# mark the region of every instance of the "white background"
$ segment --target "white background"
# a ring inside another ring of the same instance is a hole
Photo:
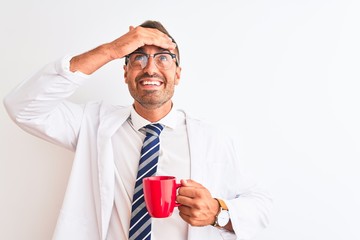
[[[272,221],[269,227],[258,235],[258,240],[359,239],[360,193],[359,189],[360,131],[360,6],[359,0],[287,0],[177,1],[63,0],[59,1],[39,0],[2,0],[0,4],[0,29],[1,33],[0,56],[0,97],[2,98],[14,87],[47,63],[69,53],[80,53],[116,38],[127,31],[129,25],[138,25],[149,19],[161,21],[177,41],[181,52],[182,80],[176,91],[175,103],[196,115],[215,124],[224,123],[224,128],[240,139],[243,157],[252,171],[265,185],[274,196],[275,204]],[[1,104],[0,124],[0,239],[13,240],[47,240],[51,238],[71,167],[73,153],[31,136],[17,127],[9,118]],[[81,88],[72,98],[79,102],[103,99],[107,102],[126,105],[132,103],[123,80],[123,59],[112,63],[97,72],[87,85]]]

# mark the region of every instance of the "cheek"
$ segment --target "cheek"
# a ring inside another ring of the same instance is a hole
[[[134,80],[132,79],[135,79],[137,73],[133,71],[132,72],[130,68],[129,70],[128,68],[125,64],[124,69],[124,82],[127,84],[132,84],[130,83]]]
[[[134,81],[131,80],[135,79],[135,75],[128,72],[125,72],[124,75],[124,80],[126,84],[130,84]]]

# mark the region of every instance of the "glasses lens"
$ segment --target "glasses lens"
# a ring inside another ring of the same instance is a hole
[[[170,68],[173,62],[172,57],[169,53],[161,53],[156,55],[154,59],[156,64],[158,68],[165,69],[166,69]]]
[[[172,66],[173,62],[173,58],[171,54],[169,53],[157,53],[153,55],[148,55],[144,53],[133,53],[129,55],[128,59],[130,64],[132,68],[137,69],[144,69],[146,66],[148,62],[148,58],[152,56],[153,56],[155,64],[159,69],[168,69]]]
[[[146,54],[140,53],[134,53],[129,56],[129,60],[131,67],[138,69],[143,69],[147,64],[148,59]]]

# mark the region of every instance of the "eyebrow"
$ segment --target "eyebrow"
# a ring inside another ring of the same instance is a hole
[[[133,52],[138,52],[145,53],[144,49],[142,48],[144,47],[141,47],[137,49]],[[159,52],[167,52],[171,53],[170,50],[161,48],[159,48]]]

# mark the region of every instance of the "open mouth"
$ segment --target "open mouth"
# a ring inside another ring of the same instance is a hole
[[[163,84],[161,81],[149,80],[144,80],[140,81],[140,84],[143,86],[159,86]]]

